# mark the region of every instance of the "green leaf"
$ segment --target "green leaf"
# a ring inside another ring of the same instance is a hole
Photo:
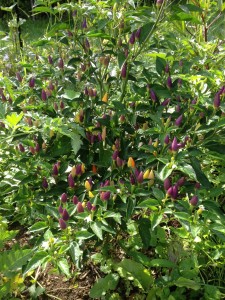
[[[139,220],[139,227],[138,225],[139,233],[140,235],[145,248],[147,249],[150,246],[151,234],[150,230],[151,226],[150,220],[146,218],[143,218]]]
[[[61,258],[58,262],[57,260],[57,264],[60,270],[68,277],[72,276],[71,275],[69,270],[69,266],[68,262],[65,258]]]
[[[162,74],[165,70],[166,63],[165,59],[162,58],[158,56],[156,58],[156,70],[159,75],[163,75]]]
[[[171,268],[174,268],[175,266],[176,265],[172,262],[166,259],[153,259],[152,261],[151,259],[150,266],[155,267]]]
[[[163,216],[160,212],[159,214],[157,213],[153,213],[151,216],[151,227],[152,231],[159,225],[163,217]]]
[[[119,275],[114,273],[109,273],[111,274],[106,275],[106,277],[99,279],[90,290],[90,297],[93,298],[99,298],[105,295],[108,291],[117,289],[116,288],[119,280]]]
[[[102,226],[101,222],[97,221],[92,223],[91,224],[90,226],[93,231],[100,240],[103,240],[102,231]]]
[[[134,279],[138,281],[144,290],[147,291],[152,283],[154,281],[152,276],[146,268],[141,264],[129,259],[125,259],[120,263],[119,262],[118,266],[123,268],[126,272],[130,273],[134,278]]]
[[[198,290],[201,288],[200,284],[195,281],[182,277],[178,278],[178,280],[174,281],[174,284],[179,287],[183,287],[192,289],[197,291]]]
[[[154,23],[152,22],[150,22],[141,27],[141,32],[139,42],[141,44],[145,41],[152,29],[154,25]]]
[[[71,143],[74,154],[75,155],[76,155],[78,151],[79,151],[82,144],[82,142],[80,138],[80,135],[78,134],[73,133],[72,137],[71,138]]]
[[[45,6],[41,7],[36,7],[32,9],[32,12],[43,13],[47,13],[54,14],[54,12],[51,8],[47,7],[43,7]]]
[[[14,127],[20,122],[23,117],[23,112],[21,112],[18,116],[18,114],[14,112],[10,115],[7,115],[6,117],[6,121],[7,121],[10,127]]]
[[[80,231],[76,232],[76,238],[80,240],[83,240],[88,239],[94,236],[94,234],[89,232],[85,230]]]
[[[201,167],[200,162],[196,157],[192,157],[190,158],[191,164],[196,174],[197,179],[201,184],[204,187],[208,189],[212,188],[212,186],[205,174],[203,173]]]
[[[173,170],[173,168],[172,168],[170,163],[168,164],[166,164],[159,173],[158,175],[161,180],[163,181],[170,176]]]
[[[159,204],[158,200],[154,199],[148,199],[146,200],[145,200],[139,203],[139,205],[138,203],[136,207],[141,208],[149,208],[154,206],[158,206]]]
[[[110,212],[112,211],[106,211],[108,212],[104,213],[103,218],[113,218],[117,223],[121,224],[121,217],[122,217],[120,213]]]
[[[29,232],[37,232],[42,231],[47,228],[48,228],[48,226],[46,222],[42,221],[38,222],[33,225],[29,228]]]
[[[50,257],[46,251],[38,251],[38,253],[37,251],[29,262],[24,272],[23,273],[24,275],[31,271],[35,269],[42,264],[44,260],[48,257],[50,258]]]
[[[81,94],[80,92],[77,92],[73,90],[67,89],[65,90],[64,91],[64,95],[63,93],[62,98],[70,100],[74,100],[75,99],[80,98]]]
[[[196,181],[197,181],[196,175],[194,170],[192,166],[188,164],[184,163],[179,165],[175,168],[178,170],[179,170],[190,177],[192,179]]]
[[[11,272],[15,272],[22,268],[22,266],[26,264],[29,259],[32,255],[33,254],[33,250],[31,249],[25,249],[23,250],[15,250],[6,251],[2,253],[0,253],[0,272],[3,272],[4,274],[8,274]]]
[[[79,246],[79,244],[75,242],[72,242],[70,245],[69,253],[70,253],[72,259],[74,264],[75,264],[77,268],[81,268],[81,261],[83,253],[83,252]]]

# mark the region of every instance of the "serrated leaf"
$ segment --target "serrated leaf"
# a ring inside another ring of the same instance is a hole
[[[108,291],[113,290],[116,288],[119,280],[119,275],[114,273],[113,273],[106,275],[106,277],[99,279],[90,290],[90,297],[93,298],[100,298],[100,297],[105,295]]]

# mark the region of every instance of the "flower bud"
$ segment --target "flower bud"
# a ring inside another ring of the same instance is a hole
[[[78,202],[77,205],[77,212],[80,213],[84,212],[84,208],[81,202]]]
[[[69,215],[67,210],[65,209],[63,209],[62,218],[64,221],[68,221],[69,219]]]
[[[193,196],[189,202],[192,206],[196,206],[198,203],[198,198],[195,194],[195,196]]]
[[[67,225],[65,221],[61,218],[59,220],[59,224],[61,229],[64,230],[67,228]]]
[[[67,201],[67,194],[65,193],[64,192],[61,196],[61,201],[62,203],[66,203]]]

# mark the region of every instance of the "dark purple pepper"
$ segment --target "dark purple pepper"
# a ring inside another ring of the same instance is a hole
[[[121,70],[121,76],[124,80],[126,78],[127,74],[127,65],[128,64],[124,63]]]
[[[150,96],[153,102],[156,102],[157,101],[157,97],[155,93],[151,88],[150,90]]]
[[[37,142],[35,148],[35,152],[39,152],[40,150],[40,146]]]
[[[137,177],[137,181],[138,183],[142,183],[143,181],[143,171],[141,171]]]
[[[74,195],[72,200],[75,205],[77,205],[79,201],[78,197]]]
[[[32,146],[29,147],[31,153],[34,155],[35,153],[35,148]]]
[[[19,71],[18,73],[17,71],[16,76],[18,81],[21,82],[22,82],[22,77]]]
[[[63,101],[60,101],[60,109],[63,110],[65,106]]]
[[[49,64],[53,65],[53,60],[51,56],[49,54],[48,59]]]
[[[124,163],[124,161],[119,157],[116,158],[116,163],[118,167],[122,167]]]
[[[43,88],[41,94],[41,99],[44,101],[48,100],[47,99],[47,95],[45,90]]]
[[[170,71],[170,69],[169,64],[166,64],[165,69],[165,73],[169,73]]]
[[[159,7],[163,4],[164,0],[157,0],[156,2],[156,6]]]
[[[75,183],[72,175],[71,172],[68,177],[68,184],[70,188],[74,188],[75,187]]]
[[[179,127],[181,125],[183,117],[182,113],[177,119],[175,122],[175,125]]]
[[[170,76],[168,76],[167,81],[167,85],[168,89],[171,89],[172,87],[172,80]]]
[[[166,135],[164,139],[164,143],[167,145],[168,145],[170,141],[169,136],[170,135]]]
[[[101,195],[100,196],[101,200],[105,201],[109,200],[111,193],[110,191],[105,191],[107,192],[101,192]]]
[[[196,195],[192,197],[190,201],[189,201],[192,206],[196,206],[198,203],[198,198]]]
[[[183,186],[185,182],[185,177],[181,177],[177,182],[176,185],[179,187]]]
[[[42,183],[42,185],[43,189],[47,189],[48,187],[48,183],[45,177],[44,176]]]
[[[58,176],[58,172],[59,174],[58,169],[58,168],[57,164],[54,164],[52,172],[53,177],[54,176]]]
[[[31,77],[29,81],[29,86],[30,88],[34,88],[35,84],[35,78],[33,77]]]
[[[201,185],[199,182],[196,182],[195,187],[196,189],[200,189]]]
[[[133,32],[130,37],[129,42],[132,46],[135,42],[135,32]]]
[[[82,24],[82,28],[85,29],[87,28],[87,22],[86,18],[84,18]]]
[[[171,99],[169,98],[165,99],[161,104],[163,106],[167,106],[169,103]]]
[[[177,83],[179,88],[180,87],[182,86],[182,79],[180,78],[179,77]]]
[[[87,208],[90,212],[92,208],[92,205],[90,201],[88,201],[86,205]]]
[[[64,230],[67,228],[67,225],[65,221],[61,218],[59,220],[59,224],[61,229]]]
[[[25,150],[24,146],[20,143],[18,147],[20,148],[18,149],[22,152],[25,152]]]
[[[58,208],[58,211],[61,215],[63,212],[63,207],[60,205]]]
[[[169,178],[166,178],[164,181],[164,189],[167,191],[171,186],[171,182]]]
[[[84,210],[83,206],[81,202],[78,202],[77,205],[77,212],[80,213],[84,212]]]
[[[132,173],[130,176],[130,183],[133,185],[135,185],[136,181],[134,175]]]
[[[76,175],[79,176],[82,174],[82,168],[81,164],[78,164],[76,167]]]
[[[140,38],[141,32],[141,28],[137,29],[137,31],[135,33],[135,38],[138,39]]]
[[[63,209],[62,218],[64,221],[68,221],[69,219],[69,214],[67,210],[65,209]]]
[[[213,105],[214,105],[214,109],[215,107],[216,109],[220,107],[220,95],[221,94],[217,93],[214,98]]]
[[[178,151],[179,147],[177,142],[177,138],[175,136],[174,138],[171,145],[171,150],[174,152]]]
[[[86,37],[85,41],[84,46],[86,50],[89,50],[90,48],[90,44],[88,39]]]
[[[62,69],[64,68],[64,62],[62,58],[59,58],[58,65],[59,68]]]
[[[66,203],[67,201],[67,194],[65,193],[64,192],[61,196],[61,201],[62,203]]]
[[[115,160],[116,160],[118,156],[119,152],[120,151],[116,150],[113,152],[112,159]]]

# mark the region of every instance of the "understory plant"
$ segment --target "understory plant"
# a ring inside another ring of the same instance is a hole
[[[100,299],[122,299],[132,297],[137,299],[221,299],[224,295],[225,222],[224,213],[224,149],[225,99],[224,72],[221,62],[225,53],[224,44],[217,30],[224,22],[224,3],[204,1],[188,1],[184,4],[166,0],[149,5],[140,1],[86,1],[82,3],[71,1],[60,4],[56,1],[37,1],[32,14],[46,13],[50,21],[45,35],[38,40],[31,43],[26,42],[8,70],[0,73],[0,146],[1,186],[0,211],[11,228],[18,224],[27,231],[29,242],[20,249],[13,245],[7,253],[0,252],[1,295],[30,296],[36,298],[43,293],[47,293],[39,281],[39,275],[51,266],[53,270],[73,279],[91,264],[98,268],[101,277],[90,290],[90,297]],[[17,264],[7,269],[7,259],[13,254]],[[5,230],[6,240],[13,239],[15,232]],[[19,283],[15,286],[11,286],[16,275]]]

